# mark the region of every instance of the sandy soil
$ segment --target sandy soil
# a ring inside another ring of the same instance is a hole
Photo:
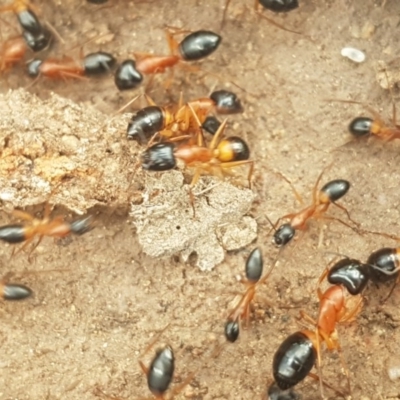
[[[116,206],[114,197],[107,209],[107,192],[102,196],[102,206],[88,210],[97,217],[99,227],[84,236],[60,241],[45,240],[36,251],[32,264],[23,252],[10,259],[12,248],[4,244],[0,249],[3,272],[15,271],[17,280],[31,286],[36,297],[23,303],[2,303],[0,399],[99,399],[101,390],[113,397],[135,399],[150,395],[137,361],[153,336],[168,324],[172,324],[157,344],[168,343],[176,350],[176,382],[182,381],[191,371],[197,371],[194,381],[177,397],[200,399],[259,399],[272,379],[271,364],[275,350],[286,336],[304,327],[297,319],[300,308],[315,317],[318,305],[315,289],[317,279],[333,256],[327,252],[337,252],[365,260],[371,252],[381,247],[395,247],[397,242],[374,235],[359,235],[337,223],[313,224],[299,241],[280,252],[272,246],[267,216],[273,220],[299,208],[289,186],[270,171],[279,171],[289,178],[308,203],[317,175],[331,163],[322,181],[338,178],[348,179],[353,186],[342,202],[365,229],[397,234],[399,165],[399,144],[374,140],[349,143],[348,122],[367,111],[359,105],[325,101],[332,98],[365,101],[380,112],[387,122],[391,117],[391,98],[376,81],[376,62],[393,60],[398,54],[397,32],[400,21],[400,3],[388,0],[383,8],[380,0],[301,1],[300,9],[285,16],[269,16],[304,35],[285,32],[256,17],[250,0],[231,0],[220,49],[202,64],[202,73],[188,76],[178,71],[171,93],[166,93],[159,79],[150,94],[159,105],[178,99],[181,89],[188,100],[203,96],[215,87],[232,89],[241,96],[246,112],[232,118],[228,133],[241,135],[249,143],[256,164],[254,192],[258,195],[249,214],[258,221],[258,240],[243,250],[227,252],[225,261],[209,272],[199,271],[191,258],[184,264],[179,257],[151,258],[142,253],[127,203]],[[79,46],[84,45],[84,53],[100,50],[112,52],[121,60],[134,51],[163,53],[167,50],[163,31],[164,25],[219,31],[224,1],[133,2],[110,0],[110,9],[87,4],[82,0],[35,2],[66,43],[57,42],[51,51],[52,56],[73,55],[79,58]],[[367,287],[365,307],[355,323],[339,328],[344,359],[349,367],[354,399],[400,399],[400,381],[388,379],[387,365],[399,367],[400,343],[399,288],[382,308],[380,304],[390,287]],[[216,343],[224,343],[223,326],[235,293],[243,289],[235,277],[242,272],[247,255],[256,244],[262,248],[267,266],[279,255],[279,264],[257,297],[255,316],[236,344],[226,345],[217,359],[210,356]],[[138,92],[118,93],[111,77],[78,82],[41,80],[27,90],[47,100],[52,92],[110,116]],[[347,383],[337,354],[324,354],[324,377],[334,386],[345,392]],[[1,77],[1,93],[30,85],[21,65]],[[339,55],[341,48],[350,44],[366,52],[366,62],[357,65]],[[297,388],[303,399],[320,399],[318,384],[308,379]],[[4,14],[1,29],[3,40],[17,31],[14,15]],[[0,223],[13,221],[6,212],[11,205],[4,201]],[[60,206],[53,213],[73,219],[71,212]],[[41,212],[42,205],[28,207],[29,212]],[[345,219],[340,210],[332,209],[330,214]],[[326,390],[331,399],[340,398],[335,392]],[[131,146],[121,134],[123,149]]]

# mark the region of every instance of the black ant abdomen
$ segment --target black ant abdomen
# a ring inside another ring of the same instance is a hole
[[[263,259],[261,251],[257,246],[250,254],[247,259],[245,267],[245,271],[246,277],[249,282],[254,283],[258,282],[263,272]]]
[[[299,331],[289,336],[283,341],[274,355],[273,362],[273,376],[279,388],[283,390],[289,389],[297,384],[307,376],[313,367],[317,357],[317,353],[314,341],[315,333],[308,331]]]
[[[4,241],[11,244],[20,243],[26,240],[25,229],[24,225],[18,224],[14,224],[12,225],[7,225],[0,227],[0,240]]]
[[[37,35],[41,33],[42,29],[43,29],[41,24],[40,23],[38,18],[34,12],[28,8],[26,9],[21,11],[17,13],[17,17],[20,25],[24,31],[27,31],[33,34],[33,35]]]
[[[225,325],[224,332],[225,336],[228,341],[232,343],[236,341],[238,339],[240,330],[239,327],[239,322],[237,321],[227,321]]]
[[[243,108],[240,100],[237,95],[229,91],[225,90],[219,90],[213,92],[210,97],[215,103],[215,107],[216,111],[220,114],[234,114],[243,112]]]
[[[109,53],[103,52],[99,52],[91,53],[85,56],[83,62],[85,73],[87,75],[94,75],[101,74],[109,72],[116,62],[116,59]]]
[[[371,134],[371,129],[373,125],[373,121],[371,118],[365,117],[357,117],[350,123],[348,129],[351,134],[356,137],[362,137]]]
[[[179,45],[179,51],[182,57],[186,61],[194,61],[199,60],[208,56],[215,51],[218,47],[222,39],[219,35],[213,32],[209,31],[205,31],[201,30],[192,33],[185,37]]]
[[[164,115],[163,111],[160,107],[156,106],[149,106],[140,110],[134,115],[132,117],[128,125],[127,134],[128,138],[142,142],[151,137],[156,133],[162,130],[164,126]]]
[[[18,284],[5,284],[2,289],[3,289],[2,297],[6,300],[22,300],[27,298],[31,296],[33,292],[32,291],[31,289],[24,285]]]
[[[222,162],[238,161],[243,160],[248,160],[250,156],[250,152],[249,148],[247,144],[244,140],[239,137],[233,136],[223,139],[218,146],[219,156],[218,154],[218,159]]]
[[[171,347],[168,346],[163,349],[157,351],[156,355],[152,361],[150,365],[149,370],[147,377],[148,386],[150,390],[154,395],[158,396],[162,396],[167,390],[171,383],[175,367],[174,362],[174,356],[173,351]]]
[[[322,193],[327,196],[330,202],[335,202],[335,201],[340,199],[341,198],[347,193],[350,188],[350,183],[346,180],[341,179],[337,179],[329,182],[322,187],[320,191]]]

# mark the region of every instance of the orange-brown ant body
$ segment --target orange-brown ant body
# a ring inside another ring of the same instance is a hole
[[[5,225],[0,227],[0,240],[13,244],[25,242],[23,246],[18,251],[25,249],[37,236],[38,240],[31,250],[30,253],[39,245],[45,236],[57,238],[62,238],[67,236],[72,233],[77,235],[81,235],[93,229],[93,224],[92,217],[87,217],[76,220],[70,223],[65,221],[63,217],[59,216],[53,219],[50,218],[50,205],[46,203],[43,219],[38,219],[27,213],[20,210],[15,210],[11,213],[16,217],[25,221],[26,221],[26,224],[13,224]]]
[[[341,179],[334,180],[327,183],[318,191],[318,186],[324,171],[322,171],[317,180],[313,190],[312,203],[311,205],[295,213],[288,214],[278,219],[278,220],[273,226],[274,230],[282,219],[289,219],[289,222],[281,225],[274,233],[274,243],[278,246],[282,246],[286,244],[294,237],[296,230],[303,230],[307,229],[308,220],[321,218],[329,220],[335,220],[352,229],[355,230],[355,228],[338,218],[330,217],[325,215],[330,205],[332,204],[346,212],[347,218],[356,225],[359,225],[352,220],[346,208],[335,202],[345,195],[350,188],[350,184],[348,181]]]
[[[166,32],[167,40],[170,51],[170,55],[157,55],[145,53],[134,53],[135,60],[126,60],[121,63],[115,74],[115,83],[119,90],[128,90],[136,87],[143,81],[143,74],[148,75],[163,73],[168,69],[171,69],[171,75],[173,72],[172,68],[178,64],[186,62],[196,61],[208,56],[217,49],[222,38],[215,33],[210,31],[197,31],[186,36],[179,44],[173,36],[182,32],[172,33],[168,30]]]
[[[372,119],[368,117],[358,117],[352,120],[348,127],[349,131],[354,137],[359,138],[368,136],[372,136],[380,139],[386,142],[392,141],[396,139],[400,139],[400,126],[396,124],[395,112],[393,109],[393,126],[388,126],[377,112],[368,106],[367,109],[370,111],[374,118]]]
[[[361,292],[369,278],[369,274],[363,277],[364,284],[359,284],[359,290],[353,295],[346,286],[339,284],[333,285],[323,292],[320,288],[320,286],[325,277],[330,275],[332,268],[327,268],[319,278],[317,292],[319,300],[319,309],[317,319],[313,319],[303,312],[301,313],[302,317],[309,321],[315,326],[316,348],[319,370],[321,367],[321,343],[325,343],[328,350],[337,350],[343,364],[344,362],[341,356],[341,350],[337,333],[337,324],[351,322],[354,320],[361,310],[363,305],[363,300]],[[352,276],[354,271],[350,271],[350,269],[357,269],[357,274],[365,272],[365,265],[355,260],[349,259],[345,259],[334,265],[333,268],[340,267],[348,277]],[[351,389],[347,368],[345,368],[350,393]],[[322,383],[321,385],[321,394],[322,392]]]
[[[35,59],[31,60],[28,64],[28,74],[32,77],[36,78],[40,76],[44,76],[51,79],[66,79],[71,78],[82,79],[83,76],[100,74],[108,72],[115,63],[115,59],[111,54],[103,52],[96,52],[84,56],[82,62],[79,62],[72,57],[66,56],[60,59],[53,58],[49,58],[45,60]]]
[[[0,47],[0,72],[6,71],[21,61],[24,57],[28,48],[26,43],[22,36],[16,36],[18,37],[11,38],[2,43]]]
[[[250,254],[247,259],[245,268],[246,276],[246,280],[241,281],[247,286],[246,290],[238,302],[229,314],[225,326],[225,336],[228,341],[235,342],[239,335],[240,322],[245,319],[247,325],[249,324],[250,312],[250,307],[256,293],[258,287],[266,281],[272,271],[273,266],[269,271],[261,280],[263,269],[263,261],[262,254],[259,248],[257,246]]]
[[[175,148],[174,144],[165,142],[154,145],[150,147],[142,153],[142,166],[144,170],[161,171],[169,170],[175,168],[177,159],[183,161],[187,167],[195,168],[195,172],[189,188],[189,193],[192,206],[194,211],[194,196],[192,190],[193,187],[198,181],[202,172],[211,173],[222,178],[232,168],[246,165],[250,167],[247,178],[250,186],[254,165],[254,161],[249,159],[250,153],[248,146],[244,140],[235,136],[226,138],[221,140],[221,136],[226,126],[227,120],[224,120],[207,148],[204,144],[204,140],[201,128],[197,137],[197,144],[184,144],[180,145]]]

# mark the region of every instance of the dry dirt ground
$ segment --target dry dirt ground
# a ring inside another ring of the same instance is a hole
[[[60,241],[45,240],[36,251],[31,264],[23,252],[10,259],[11,247],[4,244],[0,250],[3,274],[12,271],[36,292],[34,298],[23,303],[2,303],[0,399],[99,399],[103,393],[123,400],[150,397],[146,383],[137,361],[153,336],[169,323],[158,344],[169,343],[176,351],[176,382],[182,381],[192,370],[198,373],[178,397],[200,399],[260,399],[272,377],[272,356],[284,337],[304,327],[297,319],[300,308],[315,316],[318,308],[315,283],[335,251],[364,261],[372,251],[382,247],[395,247],[397,242],[374,235],[361,236],[335,222],[312,225],[300,241],[279,253],[279,261],[270,279],[259,292],[254,319],[235,344],[226,344],[218,358],[209,357],[216,343],[224,343],[223,328],[231,300],[242,287],[235,277],[242,272],[246,257],[254,246],[261,246],[268,267],[279,252],[272,244],[266,215],[273,220],[299,207],[288,185],[270,171],[277,170],[289,178],[308,203],[317,175],[332,162],[322,181],[338,178],[348,179],[353,186],[342,202],[364,228],[396,234],[399,216],[400,143],[395,142],[361,141],[337,148],[350,140],[346,127],[353,117],[367,112],[359,105],[325,101],[329,98],[351,99],[368,102],[389,121],[391,117],[390,95],[376,81],[376,62],[393,60],[397,56],[400,3],[395,0],[324,0],[300,0],[301,8],[285,16],[269,16],[304,35],[286,32],[255,16],[252,0],[232,0],[219,50],[202,64],[202,73],[186,77],[179,71],[170,94],[166,93],[158,79],[151,94],[158,105],[177,100],[181,89],[188,100],[207,95],[213,87],[232,89],[241,96],[246,112],[232,118],[228,133],[240,135],[248,141],[256,164],[253,187],[257,197],[249,214],[258,220],[258,240],[244,249],[227,253],[224,261],[211,271],[203,272],[194,266],[194,260],[184,263],[178,257],[150,258],[142,253],[127,203],[116,206],[114,197],[107,208],[107,197],[102,196],[103,207],[88,210],[97,217],[99,227],[84,236]],[[55,27],[66,43],[57,42],[51,51],[54,57],[69,54],[79,57],[79,47],[92,37],[103,37],[84,45],[84,52],[100,50],[113,52],[121,61],[133,51],[165,53],[164,25],[219,31],[224,0],[133,1],[109,0],[109,9],[91,5],[82,0],[35,2],[43,17]],[[400,368],[400,288],[396,288],[388,303],[379,307],[389,288],[370,285],[365,292],[366,304],[356,322],[339,328],[344,359],[349,367],[354,399],[400,399],[400,380],[389,380],[387,366]],[[52,92],[110,116],[138,92],[118,93],[111,77],[78,82],[41,80],[27,90],[45,100]],[[337,354],[323,354],[324,376],[335,387],[346,392],[346,382]],[[20,65],[1,77],[1,92],[28,86],[31,82]],[[366,62],[357,65],[339,55],[341,48],[350,44],[366,52]],[[303,399],[320,399],[318,385],[309,378],[296,389]],[[14,15],[4,14],[0,25],[3,40],[17,31]],[[13,205],[3,201],[2,224],[13,220],[5,211]],[[54,212],[72,218],[71,211],[60,207]],[[127,142],[122,131],[119,138],[125,149],[135,145]],[[326,389],[329,398],[339,398],[339,394]],[[332,215],[344,218],[339,209],[332,209]],[[28,211],[42,211],[41,204]]]

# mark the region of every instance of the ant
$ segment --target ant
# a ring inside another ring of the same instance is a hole
[[[387,142],[397,139],[400,139],[400,127],[398,124],[397,126],[395,105],[393,104],[392,126],[388,126],[383,120],[379,113],[369,106],[361,102],[349,100],[334,100],[337,101],[355,104],[361,104],[372,114],[373,118],[363,116],[355,118],[351,121],[348,127],[349,132],[356,138],[367,137],[371,137],[373,136]]]
[[[119,90],[128,90],[137,87],[143,80],[143,74],[151,74],[164,73],[166,69],[171,68],[178,64],[184,62],[196,61],[208,56],[218,48],[222,38],[214,32],[201,30],[192,33],[187,36],[179,43],[175,40],[174,35],[182,33],[180,32],[171,33],[168,29],[166,32],[167,40],[170,51],[170,55],[156,55],[145,53],[134,53],[135,60],[124,60],[115,73],[115,84]],[[173,70],[171,69],[171,80],[173,75]]]
[[[65,56],[61,59],[50,58],[46,60],[34,59],[28,63],[28,75],[34,78],[38,78],[41,75],[53,79],[62,79],[73,78],[82,79],[83,76],[103,74],[109,72],[111,68],[115,65],[116,60],[110,53],[100,52],[91,53],[83,57],[83,61],[81,63],[68,56]]]
[[[155,351],[156,353],[148,367],[144,363],[143,361],[139,359],[139,364],[142,371],[147,378],[148,387],[156,400],[171,400],[182,391],[184,387],[188,385],[193,379],[197,371],[191,373],[183,382],[170,391],[168,398],[165,394],[172,382],[175,368],[175,358],[173,350],[171,346],[167,345]],[[150,343],[140,357],[143,358],[151,349],[163,333],[169,326],[170,323],[164,328],[162,329]],[[104,395],[106,394],[97,388],[95,392],[99,391]]]
[[[267,17],[261,12],[259,10],[260,5],[265,9],[278,13],[284,13],[289,12],[299,7],[298,0],[254,0],[254,9],[257,14],[261,17],[266,20],[273,25],[274,25],[283,30],[294,33],[299,34],[301,33],[289,29],[282,25]],[[221,25],[222,29],[225,23],[226,15],[231,0],[226,0]]]
[[[11,244],[15,244],[25,242],[18,252],[23,250],[38,236],[39,238],[35,245],[31,248],[30,255],[41,242],[44,236],[60,238],[64,237],[72,233],[77,235],[81,235],[93,229],[93,224],[92,217],[90,216],[76,220],[70,223],[65,221],[62,216],[55,217],[54,219],[50,219],[50,204],[46,202],[43,219],[37,219],[30,214],[20,210],[13,210],[12,213],[15,217],[26,221],[26,224],[13,224],[5,225],[0,227],[0,240]]]
[[[250,155],[249,147],[243,139],[233,136],[220,140],[226,126],[227,119],[225,119],[211,141],[207,148],[204,144],[203,134],[200,128],[197,138],[197,144],[183,144],[176,147],[173,143],[159,143],[150,147],[143,152],[141,158],[142,168],[146,170],[157,171],[163,171],[175,168],[177,159],[182,161],[189,167],[195,168],[195,172],[189,187],[189,192],[190,200],[195,216],[194,199],[192,189],[199,179],[202,171],[215,174],[221,177],[230,169],[239,166],[248,165],[249,169],[247,178],[250,186],[254,165],[254,161],[249,159]]]
[[[144,140],[150,137],[149,146],[153,142],[156,136],[169,139],[173,137],[175,141],[181,138],[187,138],[191,132],[197,128],[197,120],[193,121],[195,113],[200,124],[203,124],[208,114],[213,110],[221,114],[234,114],[243,112],[243,108],[237,95],[229,91],[224,90],[214,91],[209,97],[195,100],[183,105],[181,97],[176,111],[171,111],[166,107],[158,107],[150,98],[146,96],[150,106],[143,108],[133,115],[128,125],[127,134],[129,139],[145,141]]]
[[[315,320],[303,312],[301,312],[301,316],[310,322],[315,326],[316,350],[318,362],[318,367],[321,375],[321,342],[325,344],[328,350],[337,350],[341,359],[343,366],[345,365],[341,352],[336,326],[339,323],[352,322],[362,309],[363,303],[362,291],[365,287],[369,279],[368,267],[357,260],[349,259],[344,259],[335,264],[332,268],[327,268],[321,275],[318,282],[317,294],[319,299],[319,310],[317,320]],[[328,288],[324,293],[319,287],[328,274],[330,282],[339,282]],[[349,394],[351,391],[348,369],[344,368],[347,377]],[[321,382],[321,396],[323,391]]]
[[[315,219],[322,218],[328,220],[335,220],[352,229],[355,230],[355,228],[340,219],[324,215],[331,204],[332,204],[346,212],[347,218],[357,226],[360,225],[351,219],[350,215],[346,208],[335,202],[346,194],[350,188],[350,184],[347,180],[339,179],[333,180],[324,185],[319,191],[317,189],[325,169],[320,174],[313,188],[312,204],[302,210],[295,213],[288,214],[278,219],[276,223],[271,225],[274,230],[281,220],[285,219],[289,219],[290,223],[285,223],[275,230],[273,241],[279,247],[287,244],[294,237],[296,230],[305,230],[307,227],[307,222],[311,219]],[[299,195],[295,192],[296,195],[299,199]]]
[[[257,290],[258,286],[262,284],[267,280],[271,273],[275,264],[270,269],[266,275],[261,279],[263,268],[263,260],[261,250],[257,247],[251,252],[246,261],[245,270],[246,280],[241,280],[247,287],[247,288],[240,300],[230,313],[226,322],[224,331],[226,339],[231,342],[235,342],[238,338],[240,321],[246,319],[247,327],[249,323],[250,313],[250,307]]]

